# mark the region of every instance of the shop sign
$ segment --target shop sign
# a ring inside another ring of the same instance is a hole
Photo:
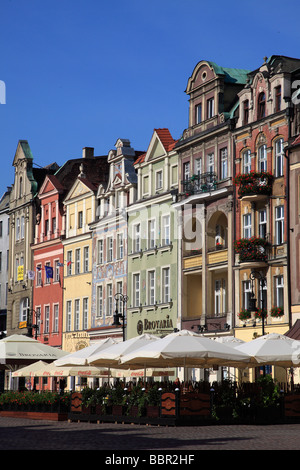
[[[172,319],[168,318],[164,319],[158,320],[147,320],[149,319],[139,320],[137,323],[137,330],[138,334],[142,334],[148,332],[157,333],[168,330],[170,330],[166,332],[169,332],[174,329]]]

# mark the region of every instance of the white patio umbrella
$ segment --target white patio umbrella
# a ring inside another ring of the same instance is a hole
[[[69,354],[59,359],[54,361],[56,366],[87,365],[88,363],[88,359],[91,355],[96,354],[117,343],[117,341],[112,338],[106,338],[99,341],[87,347],[77,351]]]
[[[13,366],[30,364],[39,360],[49,361],[53,361],[69,353],[58,348],[52,347],[45,344],[41,343],[33,338],[23,335],[19,335],[12,335],[0,340],[0,364]]]
[[[158,337],[153,335],[147,334],[142,334],[142,335],[132,338],[123,342],[120,342],[98,353],[94,354],[88,358],[88,363],[92,365],[99,366],[114,368],[122,368],[120,361],[121,357],[126,354],[133,353],[138,349],[148,344],[152,344],[158,341]]]
[[[27,366],[21,368],[17,370],[12,373],[12,377],[29,377],[34,376],[34,373],[38,370],[39,370],[43,367],[47,366],[48,365],[46,362],[42,361],[38,361],[36,362],[31,364]]]
[[[242,340],[231,335],[229,337],[229,335],[227,336],[217,336],[210,339],[212,339],[218,342],[225,344],[229,346],[236,347],[244,343],[245,341]]]
[[[91,366],[57,366],[53,363],[40,367],[39,369],[35,370],[33,375],[37,377],[65,377],[74,376],[89,377],[93,377],[108,376],[108,370],[102,370],[97,367]]]
[[[238,351],[243,352],[249,355],[251,359],[251,367],[255,367],[263,365],[274,365],[286,368],[289,367],[296,367],[300,365],[300,341],[287,337],[287,336],[275,333],[271,333],[240,345],[235,348]]]
[[[211,367],[214,365],[229,365],[233,367],[247,367],[247,363],[249,362],[249,358],[247,354],[236,350],[235,348],[227,346],[195,333],[185,330],[170,334],[133,352],[122,356],[120,360],[124,367],[134,368],[149,367],[188,367],[193,368],[197,367],[202,368]]]

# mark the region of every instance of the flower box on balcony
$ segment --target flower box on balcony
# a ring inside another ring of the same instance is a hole
[[[237,175],[234,180],[234,185],[239,186],[238,193],[239,197],[243,198],[247,196],[258,196],[262,195],[267,196],[271,195],[272,189],[273,175],[268,172],[257,172],[251,171],[250,173]]]
[[[270,246],[269,242],[265,239],[254,236],[250,238],[244,238],[237,240],[234,244],[235,252],[239,254],[239,262],[258,262],[256,261],[262,262],[266,262],[268,258],[267,248]]]
[[[245,321],[251,318],[251,311],[243,309],[243,311],[242,309],[238,315],[239,319],[243,321]]]

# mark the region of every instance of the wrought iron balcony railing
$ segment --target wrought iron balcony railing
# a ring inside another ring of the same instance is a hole
[[[209,173],[204,173],[196,175],[191,176],[191,177],[181,181],[184,195],[190,195],[197,194],[205,192],[210,192],[217,189],[217,184],[216,174],[211,172],[207,172]]]

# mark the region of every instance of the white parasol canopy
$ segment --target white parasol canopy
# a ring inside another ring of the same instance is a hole
[[[213,340],[187,330],[183,330],[176,333],[172,333],[157,341],[121,357],[121,363],[129,368],[152,367],[192,367],[211,367],[214,365],[229,365],[233,367],[247,367],[247,363],[249,362],[249,358],[247,354]]]
[[[87,347],[77,351],[69,354],[59,359],[54,361],[56,366],[87,365],[88,363],[88,359],[91,355],[96,354],[117,343],[113,338],[106,338],[95,343]]]
[[[262,365],[275,365],[283,367],[296,367],[300,365],[300,341],[287,337],[287,336],[275,333],[270,333],[238,346],[234,349],[249,355],[251,359],[251,367],[256,367]]]
[[[23,335],[19,335],[12,335],[0,340],[0,364],[13,365],[29,364],[38,360],[53,361],[68,354],[68,353],[58,348],[52,347],[45,344],[41,343],[33,338]]]
[[[152,335],[148,334],[144,334],[125,341],[117,343],[106,349],[89,357],[88,359],[88,363],[97,366],[120,368],[122,367],[120,361],[121,357],[126,354],[131,353],[144,346],[150,344],[157,342],[159,340],[157,336]]]
[[[89,377],[93,377],[108,376],[108,370],[102,370],[97,367],[91,366],[62,366],[58,367],[53,363],[40,366],[40,368],[36,370],[33,375],[37,377],[65,377],[74,376]]]
[[[12,373],[12,377],[29,377],[34,376],[34,373],[38,370],[39,370],[43,367],[47,366],[48,365],[46,362],[42,361],[38,361],[26,366],[21,368],[17,370]]]

